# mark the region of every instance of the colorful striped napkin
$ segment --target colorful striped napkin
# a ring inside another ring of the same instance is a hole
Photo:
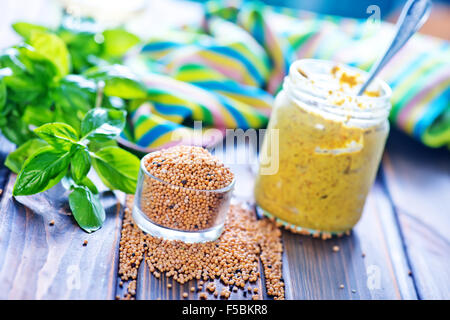
[[[270,7],[260,3],[211,1],[204,6],[205,13],[204,20],[195,25],[150,39],[138,55],[128,59],[127,63],[141,75],[149,89],[149,100],[138,106],[132,114],[131,124],[124,132],[123,137],[143,148],[159,148],[178,143],[175,136],[194,136],[193,124],[197,121],[202,121],[203,129],[212,128],[223,134],[226,128],[261,128],[266,126],[273,102],[273,97],[279,89],[291,63],[296,59],[305,58],[328,59],[368,70],[378,56],[392,38],[395,28],[392,24],[320,15],[289,9]],[[450,146],[450,47],[448,42],[426,36],[416,35],[409,42],[385,68],[381,76],[393,87],[391,122],[402,130],[431,147]],[[212,143],[221,137],[220,133],[216,138],[208,140]]]

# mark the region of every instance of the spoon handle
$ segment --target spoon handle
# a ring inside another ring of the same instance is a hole
[[[404,6],[397,22],[397,31],[389,47],[385,53],[372,67],[369,73],[369,75],[366,81],[362,86],[358,94],[358,95],[362,95],[370,83],[376,76],[378,73],[385,65],[403,46],[409,39],[425,22],[428,18],[431,8],[431,0],[409,0]]]

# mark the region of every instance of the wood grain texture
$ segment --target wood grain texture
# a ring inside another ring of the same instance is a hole
[[[141,265],[139,269],[137,288],[136,299],[141,300],[155,300],[159,299],[164,300],[200,300],[199,292],[208,292],[208,300],[222,300],[220,295],[216,298],[206,290],[206,285],[210,282],[214,282],[216,289],[220,294],[222,288],[227,287],[218,278],[213,281],[205,281],[203,285],[203,290],[191,292],[190,288],[193,287],[197,288],[200,282],[196,280],[192,280],[182,285],[170,278],[163,275],[158,279],[151,274],[150,273],[147,265]],[[251,300],[253,293],[248,293],[247,290],[239,290],[236,292],[231,291],[230,300]],[[257,282],[251,284],[251,288],[258,287],[258,294],[261,299],[270,299],[265,293],[264,286],[261,277]],[[188,297],[184,299],[183,294],[184,292],[188,293]],[[172,284],[172,289],[167,287],[168,283]],[[246,289],[248,285],[244,288]]]
[[[294,299],[416,299],[413,283],[408,274],[407,262],[403,250],[400,236],[396,227],[392,209],[388,200],[382,192],[380,183],[377,181],[370,194],[361,220],[350,235],[325,241],[307,236],[296,235],[286,231],[283,232],[284,248],[284,258],[283,271],[285,279],[289,279],[286,288],[288,295]],[[340,247],[338,252],[333,251],[334,246]]]
[[[442,226],[429,227],[446,221],[440,212],[435,212],[439,207],[422,200],[406,201],[404,192],[414,190],[404,179],[409,175],[398,176],[398,172],[403,172],[406,160],[396,161],[390,146],[383,168],[368,198],[363,216],[351,236],[324,241],[283,231],[283,275],[286,285],[286,299],[407,299],[447,297],[446,276],[448,244],[435,230],[444,230]],[[123,295],[127,287],[119,288],[117,277],[117,257],[122,215],[116,199],[111,193],[105,193],[103,201],[109,207],[107,220],[104,227],[96,233],[89,235],[80,230],[68,213],[62,193],[55,188],[50,195],[40,195],[20,200],[28,205],[23,205],[10,196],[15,177],[0,166],[0,172],[7,175],[6,186],[0,205],[0,298],[19,299],[112,299],[117,295]],[[159,279],[150,274],[146,265],[141,264],[137,284],[137,299],[183,299],[183,292],[189,293],[188,299],[199,299],[198,292],[191,293],[190,286],[196,286],[196,280],[182,286],[163,276]],[[230,164],[237,177],[234,201],[247,203],[251,208],[253,202],[254,161],[247,163]],[[430,210],[436,218],[419,224],[417,206]],[[259,287],[261,298],[266,298],[263,276],[255,285]],[[243,296],[243,290],[231,295],[230,299],[249,299],[251,295]],[[446,190],[446,182],[436,173],[437,185]],[[417,186],[426,177],[414,178],[408,177]],[[445,201],[440,193],[436,192],[432,201]],[[87,247],[81,246],[84,239],[90,240]],[[217,290],[221,290],[222,284],[216,279]],[[55,226],[49,227],[48,222],[55,219]],[[335,244],[341,249],[337,252],[332,251]],[[412,164],[408,171],[415,170],[417,164]],[[400,169],[394,170],[397,163],[402,163]],[[409,269],[413,269],[413,277],[408,275]],[[237,145],[234,152],[243,152]],[[167,283],[172,283],[172,289],[167,289]],[[421,197],[416,193],[408,197]],[[389,187],[385,190],[385,181]]]
[[[112,299],[115,294],[115,284],[118,260],[118,244],[120,233],[122,208],[112,193],[106,194],[102,197],[102,202],[107,209],[107,218],[102,229],[92,234],[88,234],[81,230],[70,215],[68,208],[49,206],[46,201],[42,201],[43,205],[39,212],[32,211],[15,200],[11,194],[16,175],[11,174],[6,186],[0,206],[0,299]],[[48,225],[51,220],[56,221],[54,226]],[[88,240],[88,246],[82,246],[84,240]],[[32,197],[45,197],[44,193]]]
[[[182,300],[189,299],[198,300],[200,291],[191,292],[189,288],[193,287],[198,288],[198,281],[192,280],[182,285],[172,279],[163,275],[158,279],[150,273],[147,264],[140,264],[137,282],[136,299],[145,300],[152,300],[157,299],[166,300]],[[233,164],[229,164],[235,174],[236,180],[233,203],[241,203],[249,209],[253,210],[253,206],[248,205],[252,200],[252,193],[253,175],[251,172],[249,164]],[[264,282],[264,277],[260,277],[256,283],[248,283],[245,288],[246,290],[249,285],[253,288],[258,286],[258,294],[261,299],[270,299],[266,293]],[[243,290],[239,290],[236,292],[231,291],[230,300],[251,300],[253,293],[249,293]],[[216,290],[220,293],[222,288],[229,287],[222,283],[219,279],[214,279]],[[205,281],[202,292],[208,292],[208,299],[219,300],[220,296],[216,298],[206,290],[206,286],[209,281]],[[261,263],[259,264],[259,272],[263,274]],[[168,283],[172,284],[172,288],[168,290],[167,285]],[[184,292],[188,293],[187,299],[182,296]],[[122,289],[120,293],[122,297],[124,292]],[[239,150],[238,146],[235,150]]]
[[[383,160],[383,176],[397,215],[399,224],[410,266],[420,299],[450,299],[450,293],[450,153],[446,149],[435,150],[427,148],[400,133],[394,131],[388,142],[387,152]]]

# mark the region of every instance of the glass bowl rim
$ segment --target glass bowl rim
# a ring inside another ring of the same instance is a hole
[[[163,180],[149,173],[144,164],[144,159],[150,154],[154,152],[151,152],[144,155],[140,161],[140,168],[144,173],[145,174],[151,178],[171,187],[178,188],[183,190],[187,190],[196,192],[215,193],[224,193],[228,192],[233,189],[236,179],[233,172],[233,179],[230,184],[220,189],[215,189],[209,190],[199,189],[189,188],[181,186],[176,185]]]

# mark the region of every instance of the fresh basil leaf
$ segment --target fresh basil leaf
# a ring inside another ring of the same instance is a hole
[[[90,57],[100,56],[102,51],[102,43],[97,42],[95,37],[97,33],[93,30],[76,30],[63,26],[56,32],[66,44],[70,54],[72,66],[75,73],[80,73],[94,65],[91,60]]]
[[[66,173],[67,171],[70,160],[70,152],[61,152],[49,146],[40,149],[27,160],[24,165],[18,176],[13,189],[13,196],[35,194],[46,190],[57,184]]]
[[[89,78],[98,81],[105,81],[104,94],[108,96],[113,96],[125,99],[132,99],[147,98],[147,90],[144,84],[140,81],[137,78],[128,68],[122,65],[106,65],[108,66],[94,67],[88,70],[84,74]]]
[[[104,96],[102,100],[102,107],[105,108],[109,108],[122,110],[126,110],[127,106],[127,105],[123,99],[116,97],[112,97]]]
[[[70,60],[69,53],[65,44],[57,35],[51,33],[34,30],[29,38],[28,43],[38,52],[44,56],[49,60],[57,67],[58,73],[62,78],[69,73],[70,67]]]
[[[117,147],[118,145],[116,141],[117,140],[111,140],[101,141],[93,140],[88,142],[88,150],[92,152],[96,152],[103,148],[112,146]]]
[[[134,194],[136,187],[137,180],[140,162],[138,158],[132,154],[118,147],[106,147],[93,154],[92,159],[93,166],[103,182],[109,189],[117,189],[129,194]]]
[[[86,176],[90,169],[91,165],[91,161],[90,156],[87,150],[86,150],[82,148],[80,149],[79,149],[72,155],[71,160],[70,169],[71,167],[71,175],[76,182],[79,183]]]
[[[98,196],[92,193],[89,188],[82,186],[75,186],[69,196],[69,204],[73,215],[79,226],[88,233],[98,230],[102,225],[106,217],[104,209],[100,201]]]
[[[14,113],[11,113],[4,117],[5,123],[1,125],[1,130],[4,136],[10,141],[19,146],[27,141],[36,137],[34,133],[28,128],[28,124],[23,121],[20,116]]]
[[[3,81],[3,77],[0,76],[0,110],[1,112],[6,104],[7,96],[7,92],[5,82]]]
[[[84,114],[80,111],[73,110],[72,112],[67,112],[62,106],[57,103],[55,103],[54,108],[54,121],[57,122],[66,123],[73,127],[77,132],[80,132],[81,128],[81,120],[82,118],[83,120]]]
[[[7,68],[11,69],[12,73],[15,74],[19,74],[24,73],[27,71],[26,67],[19,59],[19,52],[17,48],[9,48],[2,52],[0,56],[0,67],[3,68]]]
[[[88,138],[101,140],[112,139],[116,138],[120,133],[124,127],[125,123],[125,118],[126,114],[124,111],[118,110],[99,108],[94,108],[89,111],[84,118],[81,124],[81,131],[82,139]]]
[[[94,107],[96,96],[96,83],[81,76],[77,75],[68,75],[62,79],[57,87],[52,90],[51,95],[56,104],[57,104],[66,112],[70,112],[75,113],[79,112],[84,115],[87,112]]]
[[[43,97],[39,97],[34,101],[26,105],[22,118],[23,121],[29,124],[35,125],[36,126],[40,126],[50,122],[54,122],[55,120],[54,112],[51,109],[53,102],[47,95]]]
[[[98,194],[99,193],[97,188],[93,182],[86,176],[79,182],[79,185],[82,185],[88,187],[94,194]]]
[[[36,31],[45,32],[49,30],[46,27],[38,25],[25,22],[17,22],[13,24],[12,23],[12,28],[21,36],[25,39],[29,39],[31,36],[32,32]]]
[[[34,131],[39,137],[58,150],[63,150],[70,151],[72,145],[77,143],[78,139],[78,135],[74,128],[69,125],[64,123],[55,122],[43,125],[35,129]]]
[[[44,90],[44,84],[48,80],[48,77],[53,77],[52,68],[54,67],[45,68],[49,66],[50,62],[38,59],[38,57],[34,60],[27,56],[27,48],[21,48],[22,52],[17,48],[9,48],[0,57],[0,68],[8,68],[10,72],[2,77],[5,85],[9,90],[8,99],[12,100],[19,103],[27,103],[31,101],[41,94]]]
[[[40,139],[31,139],[26,142],[19,147],[13,152],[9,153],[5,161],[5,166],[15,173],[19,173],[25,161],[33,154],[39,149],[48,145],[46,142]]]
[[[37,49],[25,44],[20,44],[22,45],[17,46],[18,58],[26,68],[27,72],[32,78],[33,80],[38,82],[43,89],[47,90],[48,86],[54,79],[58,74],[58,70],[56,65],[45,55],[37,50]]]
[[[76,186],[86,186],[92,193],[97,194],[99,193],[97,188],[93,182],[86,176],[79,182],[77,184],[74,180],[70,175],[71,174],[68,174],[62,178],[61,182],[63,186],[66,190],[70,190],[74,188]]]
[[[122,29],[111,29],[103,31],[104,42],[103,40],[104,48],[104,52],[103,54],[107,57],[120,57],[124,55],[130,48],[137,44],[141,40],[137,36]]]
[[[76,184],[75,182],[69,174],[66,174],[61,180],[61,185],[67,190],[71,190]]]

